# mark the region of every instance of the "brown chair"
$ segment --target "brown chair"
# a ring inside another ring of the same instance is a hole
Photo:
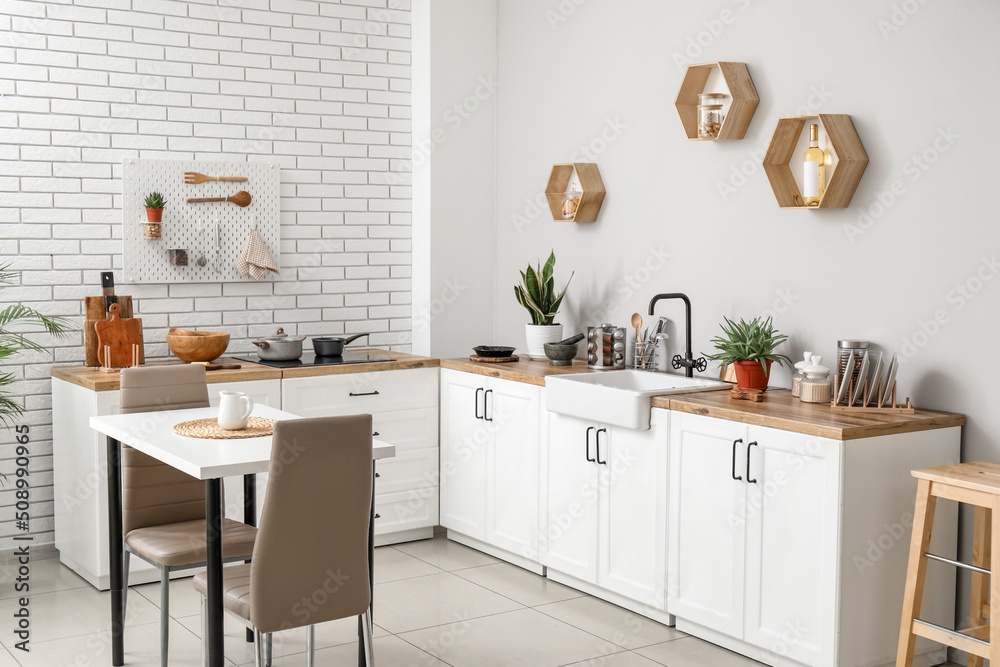
[[[372,593],[369,580],[368,541],[372,492],[372,415],[287,420],[275,424],[266,498],[251,562],[223,569],[224,607],[254,630],[256,666],[265,665],[264,639],[273,632],[307,626],[307,654],[310,667],[314,664],[314,624],[352,616],[361,616],[366,663],[373,666],[371,605]],[[205,618],[206,573],[197,574],[194,586],[202,595],[202,613]]]
[[[124,563],[125,591],[127,596],[130,558],[131,553],[159,568],[161,577],[161,666],[168,666],[169,624],[169,576],[172,571],[203,566],[207,559],[205,509],[205,483],[131,447],[122,446]],[[121,394],[121,414],[210,407],[204,365],[183,365],[123,369],[120,376]],[[224,519],[223,556],[226,561],[246,560],[251,555],[257,530],[241,522]]]

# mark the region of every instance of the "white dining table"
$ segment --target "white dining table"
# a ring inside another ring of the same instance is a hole
[[[206,483],[207,594],[207,653],[209,667],[220,667],[224,664],[223,645],[222,553],[222,512],[221,479],[228,476],[244,476],[246,493],[245,522],[255,525],[256,514],[253,477],[256,473],[267,472],[270,460],[272,436],[236,439],[203,439],[177,435],[173,429],[176,424],[192,420],[218,417],[218,407],[180,410],[171,410],[90,417],[90,427],[107,437],[109,545],[109,555],[111,574],[112,664],[116,667],[124,664],[124,578],[122,512],[121,445],[128,445]],[[279,420],[299,419],[296,415],[263,405],[255,405],[253,416]],[[395,446],[373,439],[373,490],[375,460],[395,456]],[[369,534],[369,575],[372,582],[374,505],[373,496]],[[364,651],[359,640],[359,665],[364,665]]]

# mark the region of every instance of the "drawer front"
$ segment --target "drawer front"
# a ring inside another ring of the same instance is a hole
[[[365,413],[376,414],[393,411],[427,408],[436,408],[438,404],[438,368],[428,368],[321,376],[302,378],[291,378],[282,380],[282,409],[304,417],[330,416]]]
[[[438,411],[436,407],[423,409],[384,413],[377,413],[373,415],[373,429],[375,433],[375,438],[394,445],[398,456],[401,452],[432,447],[437,449],[439,440],[438,431]]]
[[[380,535],[403,531],[436,526],[438,522],[439,502],[438,487],[428,487],[417,491],[409,491],[376,495],[375,500],[376,518],[374,535]]]
[[[394,493],[413,490],[419,492],[426,487],[435,487],[439,486],[438,463],[438,448],[426,448],[415,450],[397,452],[395,457],[381,460],[376,463],[375,493],[379,494]]]

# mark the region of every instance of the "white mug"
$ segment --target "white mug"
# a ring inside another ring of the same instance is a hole
[[[218,421],[220,428],[227,430],[239,430],[247,427],[254,405],[252,399],[243,393],[234,391],[220,391],[220,403]],[[245,404],[245,412],[242,408],[241,404]]]

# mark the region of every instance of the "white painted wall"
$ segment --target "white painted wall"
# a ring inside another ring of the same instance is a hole
[[[168,327],[226,330],[233,334],[229,352],[252,350],[249,339],[270,333],[279,325],[302,334],[373,332],[371,344],[405,350],[410,345],[410,0],[248,0],[202,3],[179,0],[88,0],[76,3],[12,0],[0,3],[0,260],[20,272],[20,285],[0,290],[0,307],[19,301],[82,324],[82,297],[99,293],[99,271],[121,268],[121,159],[133,158],[275,161],[282,167],[281,203],[282,271],[276,281],[199,284],[119,286],[119,293],[134,295],[143,321],[147,358],[168,356],[164,338]],[[82,336],[54,341],[50,355],[19,355],[2,365],[18,379],[10,392],[27,406],[32,439],[32,531],[38,544],[52,542],[52,474],[49,364],[83,362]],[[10,473],[14,466],[13,432],[0,428],[0,471]],[[11,544],[13,512],[3,511],[0,520],[0,550]],[[13,504],[13,488],[0,485],[0,509]]]
[[[460,356],[471,353],[470,346],[492,343],[494,322],[495,236],[495,188],[496,126],[497,0],[417,0],[414,4],[414,123],[413,127],[414,233],[414,297],[413,320],[414,352],[440,357]]]
[[[999,235],[992,204],[998,136],[986,121],[1000,100],[994,69],[1000,58],[1000,4],[986,0],[959,3],[889,0],[818,3],[789,0],[716,0],[696,3],[677,0],[504,0],[499,5],[495,263],[496,343],[523,346],[526,315],[510,293],[519,268],[556,250],[558,285],[576,272],[561,318],[567,334],[606,319],[623,325],[659,291],[683,291],[693,299],[694,352],[707,352],[722,316],[749,317],[769,312],[791,340],[786,352],[796,357],[809,348],[831,362],[838,337],[865,338],[906,358],[899,375],[900,391],[918,406],[965,412],[964,460],[1000,460],[1000,413],[993,407],[995,378],[991,356],[1000,322]],[[808,112],[850,113],[871,160],[850,209],[823,211],[780,211],[759,164],[778,117]],[[673,106],[685,61],[746,61],[762,100],[744,141],[712,143],[687,142]],[[597,161],[609,193],[597,224],[554,223],[538,200],[553,162]],[[435,332],[436,348],[462,349],[479,342],[461,330]],[[489,170],[490,153],[464,155],[463,170]],[[664,304],[661,311],[681,324],[681,306]],[[778,370],[773,384],[788,386],[788,370]],[[473,313],[461,303],[453,312],[460,321]],[[468,270],[461,259],[452,264],[453,272]]]

